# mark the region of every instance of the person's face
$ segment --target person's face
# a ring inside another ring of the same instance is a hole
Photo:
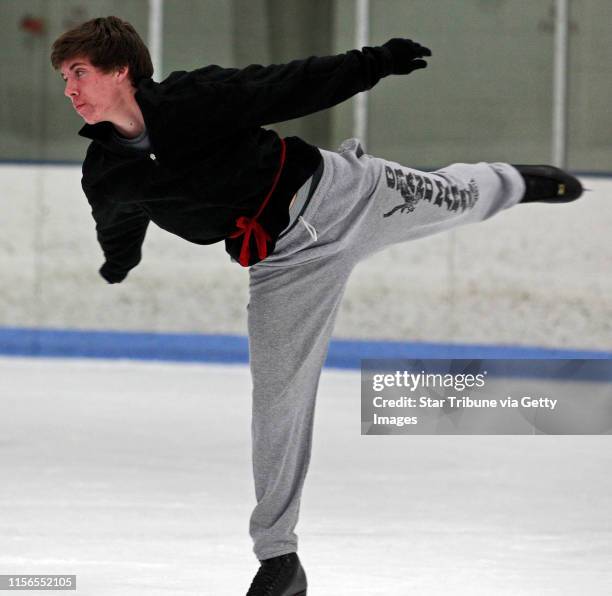
[[[70,100],[77,113],[89,124],[110,120],[117,109],[121,99],[121,83],[125,78],[128,70],[124,68],[106,73],[91,64],[87,58],[78,57],[69,59],[62,63],[60,70],[62,78],[66,82],[64,93]]]

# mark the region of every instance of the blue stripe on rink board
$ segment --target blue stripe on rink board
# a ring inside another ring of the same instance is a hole
[[[0,354],[18,356],[64,357],[181,361],[195,362],[248,363],[248,342],[246,337],[222,335],[177,334],[142,332],[74,330],[32,329],[26,328],[0,328]]]
[[[96,358],[174,361],[183,362],[248,363],[248,340],[245,336],[225,335],[183,334],[119,331],[67,330],[0,327],[0,354],[8,356]],[[334,339],[331,343],[326,363],[327,367],[347,369],[360,369],[362,359],[488,359],[520,359],[534,361],[521,364],[514,372],[525,376],[534,377],[549,376],[548,367],[545,363],[536,361],[544,359],[583,359],[612,360],[612,352],[509,346],[444,344],[413,342],[354,340]],[[602,362],[600,367],[591,368],[582,372],[581,379],[601,380],[610,378],[611,362]],[[576,379],[575,367],[567,374]]]

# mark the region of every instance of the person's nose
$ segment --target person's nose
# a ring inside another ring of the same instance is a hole
[[[64,92],[65,96],[71,99],[77,96],[78,95],[78,91],[76,87],[75,83],[68,80],[66,83]]]

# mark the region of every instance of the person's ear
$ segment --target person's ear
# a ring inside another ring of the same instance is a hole
[[[121,83],[122,82],[127,78],[129,78],[129,68],[126,64],[125,66],[118,67],[115,72],[115,75],[117,82]]]

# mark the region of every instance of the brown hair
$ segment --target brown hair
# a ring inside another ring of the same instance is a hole
[[[81,56],[87,58],[91,64],[105,72],[109,72],[116,68],[128,66],[130,80],[135,87],[140,79],[153,77],[153,67],[148,49],[132,25],[114,16],[92,19],[64,33],[53,43],[51,57],[52,66],[58,71],[64,61]]]

